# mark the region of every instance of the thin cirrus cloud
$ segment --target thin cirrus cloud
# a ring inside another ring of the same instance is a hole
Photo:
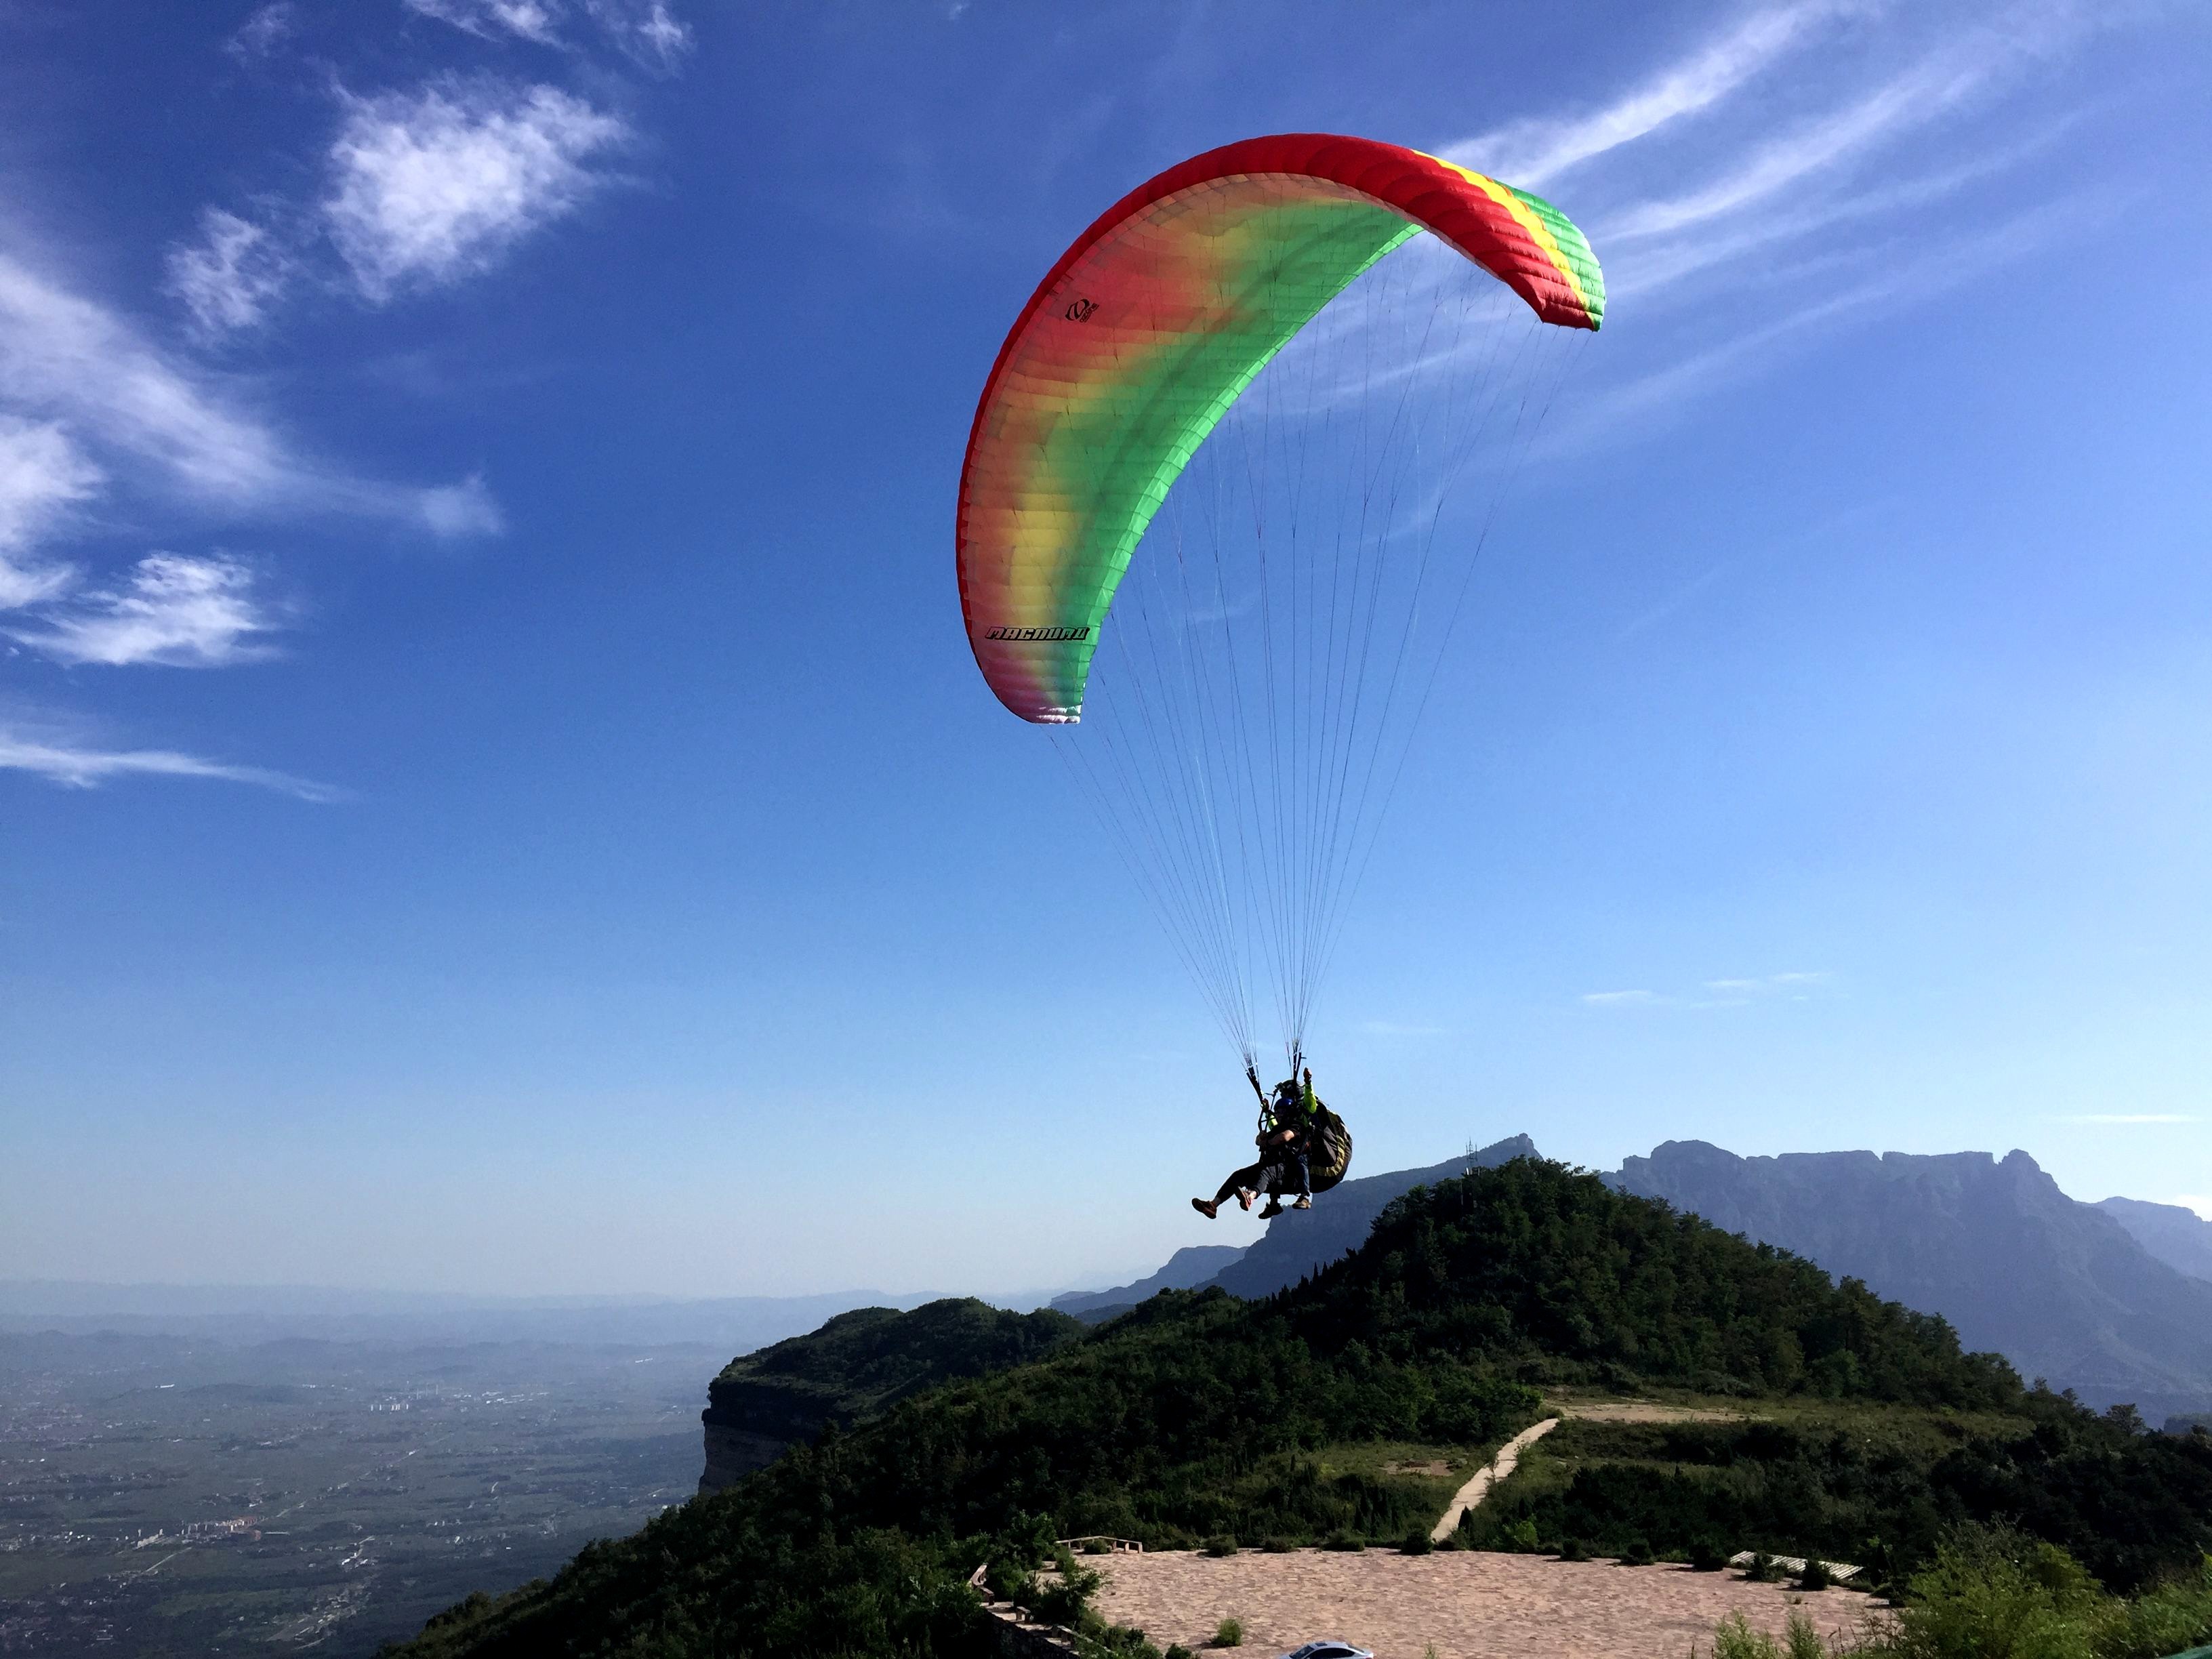
[[[56,597],[76,580],[76,569],[70,564],[38,557],[29,550],[74,507],[94,495],[103,476],[57,422],[33,422],[0,414],[0,611],[20,609]]]
[[[1692,993],[1662,993],[1646,988],[1588,992],[1577,999],[1586,1006],[1610,1009],[1654,1008],[1703,1010],[1745,1006],[1761,1001],[1804,1001],[1833,983],[1833,975],[1828,972],[1798,970],[1753,976],[1717,978],[1706,981]]]
[[[626,122],[554,87],[455,82],[416,91],[348,99],[348,116],[330,154],[333,185],[322,204],[322,214],[364,297],[380,305],[406,289],[434,286],[482,271],[529,234],[572,212],[607,179],[592,163],[631,137]]]
[[[88,591],[47,616],[40,627],[9,630],[9,637],[52,659],[70,665],[217,667],[270,655],[266,638],[277,626],[275,615],[255,597],[255,574],[243,562],[224,556],[200,558],[157,552],[138,561],[127,582],[114,589]]]
[[[626,56],[646,66],[671,72],[692,45],[689,27],[677,19],[665,0],[585,0],[586,11]]]
[[[210,779],[257,786],[318,804],[343,799],[343,792],[329,786],[270,769],[230,764],[173,750],[105,747],[24,727],[15,721],[0,717],[0,770],[22,771],[70,788],[91,789],[121,778],[141,777]]]
[[[231,513],[331,514],[393,520],[445,536],[483,535],[501,528],[499,509],[478,479],[427,489],[365,478],[307,460],[295,452],[264,418],[236,404],[215,380],[150,344],[121,316],[0,252],[0,416],[62,434],[79,459],[73,470],[49,473],[75,483],[45,485],[46,509],[86,495],[96,478],[127,471],[143,486]]]
[[[625,55],[647,67],[671,71],[693,44],[690,28],[675,16],[665,0],[582,0],[579,6],[564,0],[404,0],[408,9],[486,40],[510,37],[547,47],[566,45],[563,26],[578,10]]]
[[[297,12],[291,0],[273,0],[253,12],[225,43],[225,52],[243,64],[272,56],[297,30]]]
[[[1711,107],[1802,46],[1820,25],[1864,7],[1821,3],[1786,6],[1754,14],[1679,62],[1668,65],[1601,110],[1578,117],[1524,120],[1445,146],[1441,152],[1446,158],[1529,187],[1547,185],[1559,174]]]
[[[2045,88],[2019,97],[2031,76],[2063,74],[2068,45],[2102,22],[2070,0],[2009,0],[1911,14],[1872,0],[1767,7],[1710,36],[1601,106],[1569,117],[1516,123],[1443,147],[1452,160],[1556,193],[1589,232],[1604,264],[1611,310],[1644,320],[1642,360],[1628,375],[1581,401],[1547,439],[1550,453],[1580,448],[1599,434],[1648,430],[1717,385],[1749,374],[1826,331],[1954,285],[1995,259],[2026,258],[2103,210],[2089,192],[2064,193],[2029,210],[1984,204],[1975,194],[2045,148],[2078,114]],[[1743,330],[1747,289],[1780,293],[1758,328]],[[1913,214],[1942,213],[1942,237],[1912,237]],[[1688,279],[1717,267],[1727,272],[1724,295]],[[1970,112],[1990,118],[1973,130],[1957,125]]]
[[[559,38],[556,27],[557,8],[541,0],[404,0],[408,10],[445,22],[482,38],[494,38],[503,33],[544,45],[556,44]]]
[[[289,282],[294,261],[266,228],[227,210],[210,207],[203,212],[199,240],[173,248],[167,260],[167,289],[185,304],[200,336],[210,338],[261,324]]]

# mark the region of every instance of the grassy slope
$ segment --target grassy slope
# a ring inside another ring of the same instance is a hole
[[[1435,1516],[1435,1480],[1393,1475],[1352,1449],[1397,1442],[1458,1449],[1462,1459],[1535,1418],[1540,1386],[1698,1389],[1729,1400],[1899,1407],[1895,1490],[1867,1500],[1885,1527],[1924,1494],[1907,1479],[1946,1419],[1991,1430],[1942,1495],[1963,1510],[2034,1497],[2032,1451],[2092,1465],[2102,1492],[2162,1515],[2203,1483],[2201,1514],[2212,1516],[2212,1442],[2154,1469],[2129,1435],[2050,1396],[2029,1396],[2002,1360],[1961,1354],[1948,1327],[1831,1281],[1816,1268],[1553,1164],[1522,1160],[1401,1200],[1358,1254],[1278,1298],[1242,1304],[1215,1293],[1164,1295],[1042,1360],[926,1394],[789,1455],[726,1493],[668,1512],[633,1538],[590,1548],[550,1583],[453,1610],[406,1651],[416,1656],[634,1653],[672,1656],[981,1653],[988,1638],[962,1580],[981,1558],[1024,1554],[1054,1534],[1109,1532],[1172,1546],[1226,1532],[1246,1540],[1347,1531],[1391,1542]],[[2043,1519],[2067,1542],[2083,1512],[2045,1504]],[[1630,1464],[1656,1465],[1663,1446],[1614,1437]],[[1683,1504],[1631,1514],[1649,1532]],[[1709,1450],[1695,1480],[1727,1473]],[[2191,1548],[2185,1527],[2167,1553]]]

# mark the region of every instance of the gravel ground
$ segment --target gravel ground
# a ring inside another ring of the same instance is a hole
[[[1707,1655],[1714,1625],[1739,1608],[1753,1625],[1779,1633],[1790,1612],[1802,1607],[1823,1633],[1855,1629],[1876,1605],[1868,1595],[1838,1589],[1808,1594],[1783,1585],[1748,1583],[1733,1573],[1697,1573],[1678,1566],[1625,1567],[1607,1562],[1565,1563],[1543,1556],[1452,1551],[1413,1557],[1382,1550],[1357,1553],[1305,1550],[1280,1555],[1249,1552],[1220,1559],[1185,1552],[1160,1552],[1085,1563],[1109,1574],[1094,1605],[1111,1622],[1140,1627],[1155,1644],[1203,1647],[1224,1617],[1238,1618],[1246,1632],[1237,1659],[1267,1659],[1318,1637],[1341,1638],[1373,1650],[1380,1659],[1420,1659],[1431,1644],[1438,1659],[1688,1659],[1693,1644]]]

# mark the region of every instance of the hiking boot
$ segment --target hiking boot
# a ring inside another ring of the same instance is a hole
[[[1310,1210],[1312,1206],[1312,1200],[1310,1194],[1300,1194],[1291,1207],[1300,1210]]]
[[[1241,1209],[1249,1212],[1257,1195],[1256,1191],[1250,1189],[1239,1189],[1237,1195]]]
[[[1278,1198],[1271,1196],[1267,1204],[1259,1213],[1259,1218],[1267,1219],[1278,1216],[1283,1212],[1283,1207]]]
[[[1218,1218],[1218,1205],[1215,1201],[1194,1197],[1191,1201],[1193,1208],[1209,1219]]]

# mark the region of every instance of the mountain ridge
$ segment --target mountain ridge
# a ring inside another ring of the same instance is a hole
[[[1950,1319],[1969,1346],[2004,1352],[2026,1376],[2048,1377],[2098,1406],[2134,1402],[2153,1419],[2212,1404],[2212,1283],[2192,1279],[2151,1255],[2107,1210],[2069,1198],[2025,1151],[1930,1155],[1843,1152],[1744,1158],[1704,1141],[1664,1141],[1648,1157],[1631,1157],[1608,1180],[1621,1191],[1663,1200],[1742,1236],[1794,1251],[1838,1275],[1862,1278],[1881,1296]]]

